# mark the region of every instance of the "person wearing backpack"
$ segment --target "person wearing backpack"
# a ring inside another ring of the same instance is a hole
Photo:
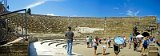
[[[144,36],[144,40],[142,42],[142,48],[143,46],[142,54],[146,53],[149,45],[149,41],[146,36],[145,38]]]

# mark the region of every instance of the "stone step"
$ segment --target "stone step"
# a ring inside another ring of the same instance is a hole
[[[54,43],[49,45],[52,46],[50,47],[57,48],[56,45],[60,43]]]
[[[56,47],[65,48],[64,46],[68,44],[60,44],[62,45],[59,45]]]
[[[158,56],[158,50],[149,50],[148,55],[151,56]]]
[[[49,43],[48,46],[50,46],[52,44],[57,43],[59,42],[51,42],[53,43]]]
[[[158,48],[154,46],[150,46],[149,49],[150,50],[158,50]]]
[[[28,56],[28,43],[15,43],[11,45],[6,46],[8,45],[4,46],[1,46],[0,49],[0,56]]]
[[[155,44],[151,44],[148,46],[157,46]]]
[[[14,50],[15,49],[20,50],[24,50],[29,48],[26,46],[13,46],[7,47],[3,46],[5,47],[0,47],[0,51],[1,50],[13,49]]]
[[[25,53],[27,52],[22,52],[16,53],[18,52],[14,52],[10,53],[0,53],[0,56],[2,55],[6,55],[15,56],[25,55],[25,56],[29,55]]]
[[[39,44],[41,44],[49,42],[53,42],[55,41],[48,40],[47,41],[43,41]]]
[[[62,47],[66,49],[67,45],[65,45]]]
[[[27,50],[1,50],[0,53],[4,53],[13,52],[18,52],[16,53],[21,52],[23,53],[23,52],[27,53],[29,51]]]
[[[60,43],[55,46],[58,47],[59,45],[66,44],[64,43]]]

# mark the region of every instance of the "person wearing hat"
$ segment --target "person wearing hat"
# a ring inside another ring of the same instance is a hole
[[[147,37],[144,37],[143,41],[142,42],[142,54],[145,54],[147,51],[149,45],[149,41]]]

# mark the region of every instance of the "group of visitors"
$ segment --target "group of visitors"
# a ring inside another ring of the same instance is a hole
[[[93,42],[92,39],[93,39],[91,35],[90,38],[88,35],[86,39],[87,47],[88,48],[92,47]]]
[[[133,47],[134,51],[139,51],[137,50],[140,46],[142,54],[146,52],[147,52],[147,51],[149,44],[155,43],[155,37],[153,36],[148,36],[142,37],[138,38],[140,37],[135,37],[133,38],[131,34],[129,41],[129,50],[131,48],[131,44],[133,41],[133,45],[134,49]]]
[[[132,35],[131,33],[128,39],[128,43],[129,47],[130,50],[133,42],[134,51],[137,51],[137,47],[141,47],[142,49],[142,53],[146,51],[149,45],[149,44],[154,43],[155,43],[155,37],[153,36],[148,36],[140,38],[134,37]],[[111,37],[106,38],[108,39],[105,38],[101,39],[103,38],[98,38],[98,36],[97,36],[93,38],[91,37],[93,36],[87,36],[85,40],[86,40],[87,46],[87,48],[91,48],[94,47],[94,52],[95,56],[97,53],[96,53],[98,45],[101,44],[103,49],[102,52],[103,50],[103,55],[107,54],[106,53],[107,45],[108,43],[108,48],[112,47],[111,46]],[[72,53],[72,45],[74,34],[71,30],[71,27],[68,27],[68,30],[65,34],[66,39],[67,37],[67,51],[68,55],[71,55]],[[114,42],[113,46],[115,54],[117,55],[115,56],[118,56],[119,51],[120,53],[120,48],[126,47],[127,43],[127,40],[125,36],[121,37],[123,38],[124,42],[123,44],[117,44]]]
[[[95,38],[92,38],[92,36],[87,36],[85,40],[86,40],[87,46],[87,48],[91,48],[94,47],[94,53],[96,56],[97,47],[100,43],[101,44],[103,49],[103,55],[107,54],[106,53],[107,44],[108,44],[108,48],[112,47],[111,46],[111,37],[107,38],[109,39],[103,38],[103,39],[98,37],[97,35]]]
[[[136,51],[137,51],[137,48],[140,47],[141,47],[142,51],[141,49],[142,53],[146,52],[147,48],[148,48],[149,44],[154,43],[155,43],[155,37],[154,36],[150,36],[139,38],[133,37],[131,33],[128,39],[129,50],[131,47],[133,42],[133,50]],[[96,52],[98,44],[101,44],[103,47],[103,54],[107,53],[106,52],[106,49],[107,45],[105,44],[108,44],[108,48],[111,47],[111,37],[108,37],[108,39],[104,38],[103,37],[103,41],[100,37],[99,39],[97,36],[92,40],[93,43],[94,51],[95,49],[94,53],[96,54]],[[114,43],[113,46],[114,50],[116,55],[118,56],[119,51],[120,53],[120,48],[123,48],[127,46],[127,38],[124,36],[120,36],[124,39],[124,43],[122,44],[118,44]],[[88,38],[89,39],[90,39],[88,35],[86,39],[86,42]],[[92,43],[89,43],[89,44],[93,44]],[[89,46],[92,47],[92,45]],[[88,46],[88,43],[88,41],[87,44]],[[102,41],[99,41],[100,40]]]

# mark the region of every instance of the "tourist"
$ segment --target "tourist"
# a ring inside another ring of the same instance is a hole
[[[108,48],[110,48],[111,44],[111,37],[109,37],[107,43],[108,41]]]
[[[99,39],[97,35],[95,38],[95,39],[97,46],[99,45],[98,41]]]
[[[148,41],[147,37],[144,37],[143,42],[142,40],[142,45],[143,51],[142,49],[142,54],[146,53],[148,48],[149,43],[149,39]]]
[[[131,33],[130,36],[129,40],[132,40],[133,37]]]
[[[143,37],[139,38],[137,38],[138,40],[138,47],[142,47],[142,46],[141,43],[142,45],[142,40],[145,38]]]
[[[92,41],[92,37],[91,35],[89,39],[90,47],[92,47],[93,42]]]
[[[96,56],[97,47],[97,43],[96,39],[97,38],[93,39],[93,41],[94,53]]]
[[[130,34],[129,41],[128,40],[129,44],[129,50],[131,48],[132,40],[132,34]]]
[[[102,42],[101,43],[102,39],[100,38],[98,38],[99,43],[101,44]]]
[[[160,40],[157,40],[156,42],[159,47],[160,47]]]
[[[149,38],[150,43],[155,43],[155,37],[153,36]]]
[[[114,44],[113,48],[114,46],[114,53],[117,55],[115,56],[119,56],[118,55],[120,51],[120,45],[115,43]]]
[[[102,42],[103,48],[103,55],[107,54],[106,53],[106,39],[104,38]]]
[[[126,47],[126,37],[125,36],[123,37],[124,41],[123,47]]]
[[[89,48],[89,43],[90,39],[89,41],[89,36],[86,37],[87,48]]]
[[[68,55],[72,55],[72,45],[74,34],[71,30],[71,27],[68,27],[68,30],[65,34],[66,39],[67,37],[67,53]]]
[[[135,37],[134,39],[133,37],[133,41],[134,45],[133,44],[134,48],[134,51],[137,51],[138,41],[139,40]]]

